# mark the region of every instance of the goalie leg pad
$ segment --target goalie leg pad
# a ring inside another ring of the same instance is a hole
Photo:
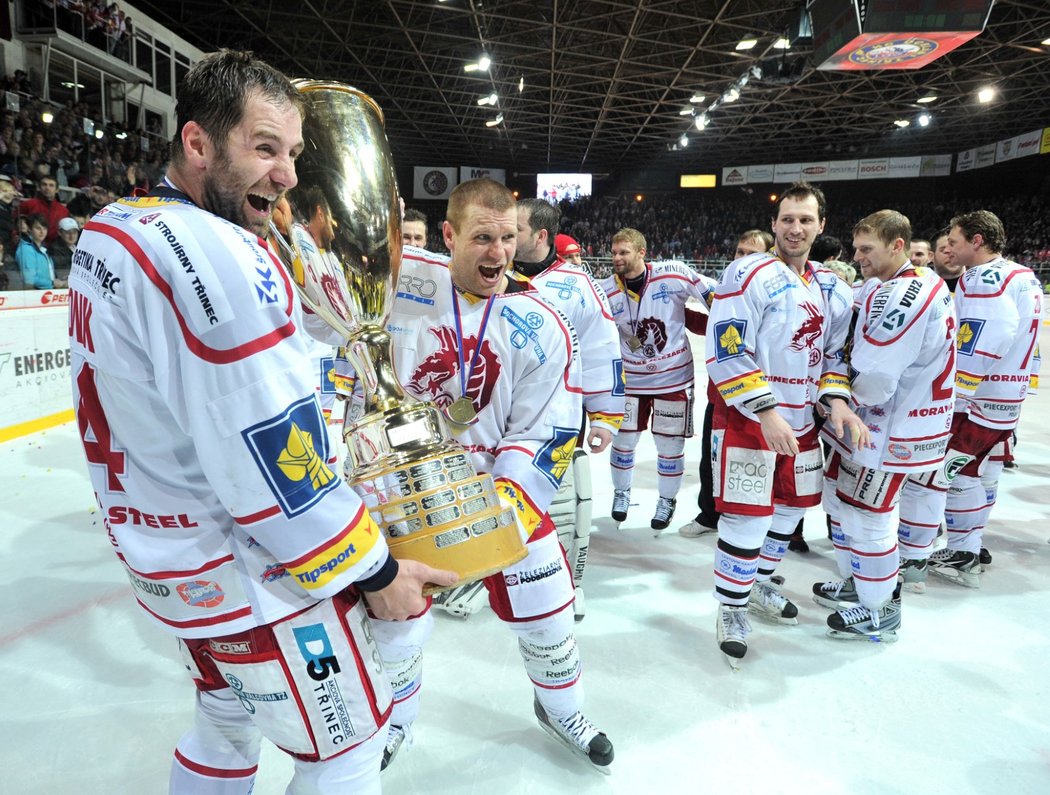
[[[581,587],[589,548],[589,538],[592,527],[592,491],[589,459],[584,451],[578,449],[574,455],[572,470],[576,496],[574,534],[571,547],[565,547],[575,587]]]

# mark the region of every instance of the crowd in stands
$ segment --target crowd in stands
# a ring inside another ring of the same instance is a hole
[[[29,27],[48,27],[54,24],[59,29],[125,61],[130,62],[133,33],[132,19],[115,3],[102,0],[25,0],[26,22]]]
[[[60,287],[68,270],[68,242],[74,221],[78,232],[94,212],[119,197],[132,194],[136,189],[149,190],[163,175],[169,150],[157,138],[116,125],[105,126],[102,138],[85,132],[85,122],[91,115],[86,105],[69,103],[60,109],[47,104],[29,94],[27,77],[22,72],[0,79],[3,89],[19,94],[18,111],[8,107],[0,112],[0,246],[4,267],[0,269],[0,289]],[[38,215],[47,229],[42,240],[37,241],[33,233],[33,221]],[[43,121],[45,110],[53,115],[49,124]],[[20,262],[32,262],[32,267],[19,267]],[[143,139],[149,141],[149,150],[143,150]],[[50,257],[51,265],[45,264],[42,255]],[[92,120],[103,130],[100,118]]]

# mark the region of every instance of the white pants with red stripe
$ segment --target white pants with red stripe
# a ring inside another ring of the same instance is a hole
[[[923,477],[908,477],[901,491],[899,511],[898,540],[901,558],[924,560],[929,559],[938,529],[944,517],[948,490],[932,485],[930,473],[926,473]]]
[[[169,780],[169,795],[250,795],[253,790],[259,759],[262,734],[252,721],[232,688],[212,691],[198,691],[194,726],[180,740],[176,748]],[[306,762],[296,759],[294,775],[285,795],[335,795],[352,792],[356,795],[378,795],[381,791],[378,773],[387,732],[378,730],[371,738],[340,755],[321,762]]]
[[[983,542],[983,532],[996,501],[999,476],[1003,469],[1003,462],[989,460],[981,468],[980,477],[958,475],[953,481],[947,495],[945,518],[948,534],[948,545],[950,549],[975,553],[979,553]]]

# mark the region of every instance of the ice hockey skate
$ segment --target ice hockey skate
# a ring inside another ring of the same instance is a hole
[[[867,640],[873,642],[896,642],[897,632],[901,624],[901,612],[900,585],[894,592],[893,598],[879,609],[874,611],[860,604],[832,613],[827,620],[829,636],[837,639],[856,640]]]
[[[655,531],[654,535],[659,536],[662,531],[668,527],[675,511],[676,505],[676,499],[672,498],[659,497],[657,503],[654,515],[651,521],[651,528]]]
[[[611,513],[612,519],[618,524],[626,520],[628,511],[630,506],[630,490],[615,489]]]
[[[925,593],[928,568],[927,559],[914,559],[900,558],[899,578],[904,590],[915,593]]]
[[[770,622],[791,625],[796,625],[798,612],[797,606],[781,594],[777,587],[771,582],[755,582],[750,594],[748,605],[749,613]]]
[[[814,601],[818,604],[834,610],[838,610],[843,607],[859,604],[854,582],[852,577],[846,580],[836,580],[814,583],[813,587]]]
[[[928,568],[930,572],[941,578],[969,588],[980,588],[980,582],[979,575],[982,570],[978,554],[959,550],[944,549],[930,556]]]
[[[719,646],[731,668],[739,671],[740,663],[747,651],[746,637],[752,630],[747,616],[748,606],[732,606],[720,604],[716,620],[717,636]]]
[[[992,562],[992,555],[988,549],[982,546],[980,550],[979,557],[979,561],[982,567],[990,565]]]
[[[702,522],[696,519],[694,519],[678,528],[678,532],[681,536],[689,538],[699,537],[703,535],[717,533],[717,526],[713,523],[709,525]]]
[[[538,700],[534,698],[534,711],[542,728],[573,751],[586,757],[597,767],[608,773],[605,769],[614,759],[614,747],[605,734],[601,732],[579,711],[568,717],[560,720],[550,718]]]
[[[411,745],[412,741],[411,730],[409,726],[401,726],[390,724],[388,728],[388,733],[381,763],[381,771],[385,771],[403,746]]]

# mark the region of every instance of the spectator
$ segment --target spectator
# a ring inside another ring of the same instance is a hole
[[[48,247],[48,253],[51,258],[56,276],[59,280],[68,281],[68,276],[71,266],[72,257],[77,245],[81,228],[77,220],[71,217],[65,217],[59,223],[59,239]]]
[[[17,206],[14,201],[17,194],[10,177],[5,174],[0,174],[0,242],[8,246],[14,244],[16,226]]]
[[[48,227],[46,219],[40,215],[30,215],[27,220],[29,231],[28,236],[24,237],[17,248],[15,258],[21,272],[22,278],[26,289],[51,289],[55,287],[64,287],[66,283],[55,281],[54,265],[44,245]]]
[[[43,216],[47,225],[47,233],[45,242],[49,245],[57,239],[58,233],[58,224],[61,219],[69,216],[69,210],[56,198],[58,185],[54,177],[50,176],[42,176],[38,182],[38,194],[36,198],[24,200],[21,205],[19,211],[21,215],[28,216],[39,215]]]

